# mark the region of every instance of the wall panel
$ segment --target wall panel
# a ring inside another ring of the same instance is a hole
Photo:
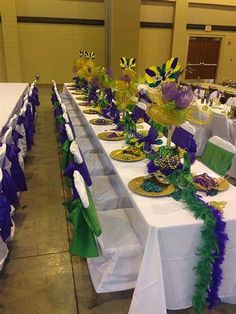
[[[139,71],[144,74],[144,69],[150,66],[155,65],[160,65],[167,60],[170,56],[171,39],[172,33],[171,29],[147,28],[140,28],[139,53]]]
[[[18,29],[21,58],[23,77],[23,81],[33,81],[35,73],[40,73],[40,83],[50,83],[52,79],[59,83],[72,80],[73,75],[72,70],[75,58],[80,49],[85,49],[95,52],[97,64],[104,64],[104,49],[105,45],[104,40],[104,26],[92,26],[49,24],[30,24],[18,23]]]

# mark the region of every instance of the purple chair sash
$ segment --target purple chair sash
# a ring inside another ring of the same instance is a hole
[[[2,168],[2,173],[3,175],[1,183],[1,189],[4,195],[10,204],[16,207],[18,206],[19,202],[15,185],[13,181],[11,176],[6,169]]]
[[[176,127],[172,136],[172,142],[183,149],[185,149],[188,153],[190,160],[191,164],[192,163],[195,161],[195,157],[197,146],[192,134],[184,129],[180,127]]]
[[[3,241],[5,242],[9,237],[11,233],[11,228],[13,225],[11,219],[11,210],[10,205],[5,196],[0,191],[0,236],[1,236]]]
[[[21,150],[14,144],[10,144],[12,145],[7,145],[6,153],[7,157],[11,163],[11,167],[10,170],[16,189],[17,192],[22,191],[27,191],[27,187],[24,173],[19,163],[18,154]]]
[[[24,125],[26,136],[27,151],[28,150],[30,150],[33,144],[33,140],[34,126],[34,120],[33,122],[32,114],[31,110],[30,105],[28,105],[25,114]]]
[[[19,132],[14,129],[12,131],[12,138],[15,145],[18,146],[18,142],[20,138],[21,140],[23,137]]]

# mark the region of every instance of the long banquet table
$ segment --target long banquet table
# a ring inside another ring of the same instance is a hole
[[[128,182],[133,178],[147,174],[146,166],[147,160],[127,163],[109,159],[121,183],[125,188],[134,206],[134,211],[140,214],[144,227],[139,226],[139,230],[144,233],[144,253],[129,312],[131,314],[153,314],[155,313],[162,314],[166,313],[166,309],[181,309],[189,307],[192,305],[191,299],[194,292],[194,286],[196,278],[193,268],[197,263],[199,259],[195,254],[196,249],[201,242],[201,233],[202,221],[196,220],[183,203],[176,201],[170,197],[151,198],[141,196],[130,191],[128,187]],[[227,223],[227,231],[229,238],[227,245],[225,259],[223,266],[223,274],[224,278],[220,290],[220,295],[223,301],[231,303],[236,303],[236,274],[235,270],[236,258],[236,198],[234,197],[236,192],[236,187],[231,185],[226,191],[220,193],[213,197],[202,195],[203,199],[207,201],[228,201],[224,210],[224,217]],[[78,111],[78,115],[83,117],[94,136],[107,156],[114,150],[125,146],[124,141],[113,142],[100,140],[95,136],[100,132],[113,129],[115,125],[107,126],[99,126],[90,124],[89,120],[97,116],[82,113],[84,106],[78,106],[78,102],[65,83],[63,91],[73,105]],[[192,173],[201,173],[206,172],[211,175],[217,175],[198,161],[197,160],[192,167]]]
[[[2,131],[2,130],[7,124],[12,115],[17,112],[21,105],[23,100],[24,95],[27,93],[29,86],[27,83],[0,83],[0,136]]]

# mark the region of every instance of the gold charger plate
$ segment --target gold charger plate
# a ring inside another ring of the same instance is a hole
[[[84,95],[79,95],[75,98],[78,100],[85,100],[86,98],[86,96]]]
[[[220,192],[228,189],[229,188],[229,184],[228,180],[220,177],[213,177],[213,178],[218,180],[218,185],[216,187]],[[196,183],[195,182],[195,186],[197,190],[202,191],[207,191],[207,188],[204,187]],[[193,176],[193,177],[194,178],[196,175]]]
[[[163,191],[159,192],[148,192],[142,189],[141,186],[144,181],[145,176],[141,176],[133,179],[128,183],[128,187],[129,187],[131,191],[135,193],[143,196],[154,197],[159,197],[169,195],[175,191],[174,187],[172,184],[165,186],[164,185]]]
[[[146,158],[146,154],[144,152],[140,152],[140,156],[131,155],[132,157],[132,159],[126,159],[125,157],[124,150],[126,149],[118,149],[116,150],[115,150],[110,153],[110,157],[113,159],[120,161],[129,162],[133,162],[142,160]]]
[[[88,114],[98,114],[101,113],[97,110],[93,109],[85,109],[84,108],[83,113]]]
[[[122,135],[120,135],[116,137],[109,137],[110,134],[115,133],[114,131],[110,132],[112,131],[108,131],[106,132],[102,132],[98,134],[97,135],[98,138],[103,140],[112,141],[119,141],[124,139],[124,134]],[[116,133],[122,133],[120,132],[116,132]]]
[[[73,95],[81,95],[85,96],[82,91],[74,91],[70,93]]]
[[[90,123],[95,125],[99,125],[103,126],[104,125],[109,125],[113,123],[113,121],[108,119],[98,118],[93,118],[95,119],[91,119],[90,122]],[[103,121],[103,123],[100,122]]]

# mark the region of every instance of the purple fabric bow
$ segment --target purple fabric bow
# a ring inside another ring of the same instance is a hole
[[[89,93],[88,100],[90,102],[96,102],[98,101],[98,97],[96,91],[97,91],[97,87],[93,86],[92,87]]]
[[[0,194],[0,236],[1,236],[3,241],[6,241],[9,237],[11,233],[11,228],[13,225],[11,219],[11,213],[10,215],[11,210],[10,205],[5,196],[1,193]]]
[[[150,127],[149,131],[147,136],[142,138],[137,141],[140,143],[144,142],[144,151],[148,152],[151,151],[151,144],[154,144],[157,137],[158,137],[158,133],[156,129],[152,127]]]
[[[64,175],[68,177],[73,178],[73,174],[75,170],[79,171],[79,172],[83,178],[87,186],[91,186],[92,184],[91,178],[86,164],[83,157],[83,162],[80,164],[79,164],[76,162],[75,161],[69,164],[67,168],[65,170],[63,174]]]
[[[7,157],[11,163],[11,167],[10,169],[12,178],[15,184],[16,191],[18,192],[23,191],[27,191],[27,187],[24,173],[19,163],[18,154],[21,150],[14,144],[10,144],[12,145],[7,145],[6,153]]]
[[[136,105],[134,108],[134,110],[132,114],[131,115],[132,118],[135,122],[136,123],[140,117],[140,119],[144,119],[144,120],[147,124],[148,122],[150,119],[150,118],[143,109]]]

